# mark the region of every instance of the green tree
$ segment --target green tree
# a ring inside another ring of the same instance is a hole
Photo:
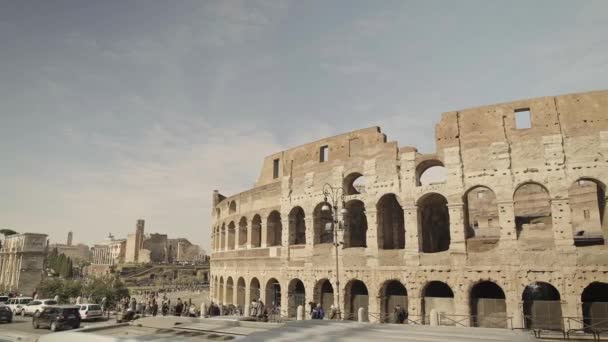
[[[70,279],[47,278],[38,285],[37,289],[40,296],[48,298],[54,298],[54,296],[59,296],[60,303],[67,303],[70,298],[76,297],[80,295],[82,291],[82,285],[79,281],[75,281]]]
[[[83,290],[84,295],[90,297],[91,301],[97,303],[101,303],[101,300],[105,297],[109,305],[117,303],[122,297],[129,295],[129,291],[121,281],[111,276],[99,277],[91,278]]]
[[[0,229],[0,234],[4,235],[6,237],[13,235],[19,234],[17,232],[11,229]]]

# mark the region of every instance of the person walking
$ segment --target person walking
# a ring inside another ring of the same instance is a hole
[[[312,318],[313,319],[317,319],[322,320],[324,317],[324,311],[320,303],[316,305],[317,306],[313,309]]]
[[[180,297],[179,299],[178,297],[177,302],[177,303],[175,307],[175,311],[174,315],[177,316],[181,316],[183,309],[183,304]]]
[[[152,304],[152,314],[155,318],[157,316],[158,310],[158,304],[156,300],[157,299],[153,299]]]

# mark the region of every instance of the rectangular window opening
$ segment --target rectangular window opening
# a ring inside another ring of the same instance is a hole
[[[591,219],[590,218],[590,210],[584,210],[584,218],[587,220]]]
[[[329,152],[328,145],[325,145],[320,147],[320,162],[325,162],[329,160]]]
[[[516,129],[524,129],[531,128],[531,116],[530,109],[528,108],[523,108],[519,109],[515,109],[515,121]]]
[[[275,179],[279,177],[279,170],[280,160],[278,159],[274,159],[273,162],[273,179]]]

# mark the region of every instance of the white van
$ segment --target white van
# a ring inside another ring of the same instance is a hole
[[[24,308],[27,304],[33,300],[33,298],[31,297],[17,297],[13,298],[10,298],[8,302],[5,304],[12,310],[15,315],[22,314],[23,316],[24,312]]]

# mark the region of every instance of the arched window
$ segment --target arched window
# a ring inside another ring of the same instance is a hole
[[[235,201],[231,201],[229,204],[229,214],[233,214],[236,213],[236,208],[237,210],[236,203]]]
[[[401,249],[405,248],[405,238],[404,217],[403,210],[396,197],[394,194],[386,194],[380,198],[377,204],[378,249]]]
[[[306,234],[305,217],[304,210],[300,207],[296,207],[291,210],[289,217],[289,245],[301,245],[306,244]]]
[[[251,279],[250,284],[250,296],[251,300],[257,300],[261,298],[260,283],[258,279],[254,277],[254,278]]]
[[[570,186],[569,191],[569,202],[571,210],[571,219],[575,244],[577,246],[603,245],[605,240],[604,230],[607,226],[605,221],[606,197],[604,186],[602,183],[594,179],[579,179]]]
[[[496,283],[489,281],[483,281],[476,284],[471,290],[470,298],[471,302],[472,326],[480,327],[499,328],[508,328],[507,320],[505,295],[503,290]]]
[[[439,194],[433,193],[424,196],[418,201],[419,215],[419,219],[421,226],[420,230],[422,237],[422,252],[427,253],[433,253],[445,251],[449,249],[451,239],[450,236],[450,227],[449,212],[447,206],[447,201],[445,197]]]
[[[527,286],[524,290],[522,295],[525,327],[529,329],[537,329],[558,330],[562,330],[562,316],[560,295],[558,290],[549,283],[541,282],[536,282]]]
[[[226,228],[225,223],[223,223],[221,228],[220,239],[220,250],[222,250],[222,251],[226,249]]]
[[[421,162],[417,165],[416,170],[416,186],[426,185],[445,182],[447,179],[447,170],[443,164],[440,160],[433,159],[429,159]]]
[[[408,300],[407,291],[404,285],[400,281],[396,280],[389,280],[384,283],[381,289],[381,311],[382,313],[381,322],[390,322],[393,317],[394,309],[398,306],[404,309],[405,313],[408,311]]]
[[[288,317],[296,317],[297,307],[301,305],[305,307],[306,306],[305,293],[305,287],[302,281],[296,278],[291,280],[288,287]]]
[[[553,241],[552,221],[550,196],[547,190],[542,185],[535,183],[525,183],[517,188],[514,194],[514,208],[516,228],[517,235],[519,239],[537,241],[541,239]]]
[[[454,313],[454,294],[450,287],[446,283],[439,281],[430,281],[424,288],[422,292],[423,302],[423,316],[427,315],[434,309],[438,312],[443,312],[449,315]]]
[[[242,307],[240,308],[244,308],[246,303],[245,302],[246,284],[244,278],[240,277],[237,282],[236,295],[236,305]]]
[[[331,283],[328,279],[325,278],[318,281],[315,286],[314,291],[314,301],[321,304],[322,307],[325,312],[329,312],[331,307],[334,303],[334,292],[333,287]]]
[[[280,246],[282,242],[282,226],[280,213],[277,211],[272,211],[269,215],[267,219],[267,246]]]
[[[242,217],[240,220],[239,225],[239,237],[238,242],[239,248],[243,249],[246,248],[247,242],[247,221],[246,217]]]
[[[266,305],[270,305],[270,307],[275,306],[281,306],[281,287],[279,282],[275,278],[271,278],[266,285]]]
[[[354,172],[345,177],[343,181],[343,187],[345,195],[349,195],[360,194],[365,192],[365,177],[360,173]]]
[[[352,200],[346,203],[347,214],[344,219],[345,223],[344,240],[344,248],[359,247],[367,247],[367,231],[368,227],[366,214],[365,211],[365,206],[363,202],[359,200]]]
[[[253,218],[252,220],[251,227],[252,232],[251,235],[251,244],[252,248],[257,248],[261,246],[261,219],[260,215],[256,214]]]
[[[489,188],[482,186],[476,186],[467,191],[464,196],[465,210],[465,225],[467,241],[467,249],[470,251],[479,252],[488,250],[494,248],[500,237],[500,227],[498,206],[494,192]]]
[[[235,304],[234,301],[234,295],[233,297],[234,291],[234,283],[232,277],[228,277],[226,283],[226,304]]]
[[[345,310],[347,314],[344,318],[345,319],[353,320],[358,321],[358,309],[363,308],[366,315],[362,320],[367,322],[367,317],[369,302],[369,298],[367,286],[363,282],[359,280],[354,279],[349,281],[345,287],[346,298],[345,299]]]
[[[235,233],[236,227],[234,221],[231,221],[228,226],[227,230],[228,238],[228,242],[227,249],[230,250],[234,250],[235,248]]]
[[[581,298],[583,318],[586,326],[594,326],[598,327],[602,324],[605,328],[606,322],[606,318],[608,311],[608,283],[602,282],[593,282],[586,287],[582,293]]]
[[[314,244],[333,243],[333,220],[334,220],[332,211],[331,206],[327,205],[330,209],[325,211],[322,209],[326,202],[320,202],[315,208],[313,212],[314,239]]]

